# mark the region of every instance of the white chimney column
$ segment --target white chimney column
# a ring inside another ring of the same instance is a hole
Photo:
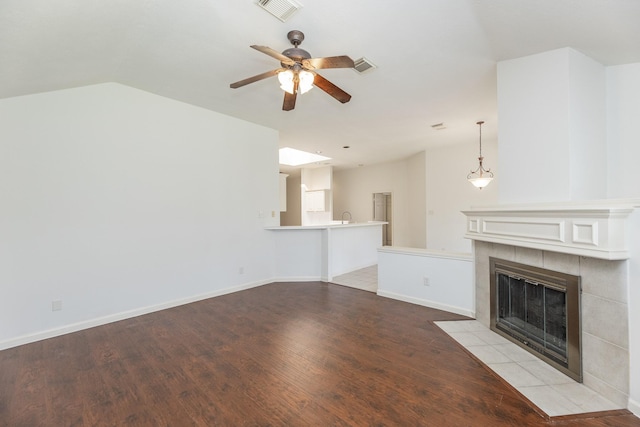
[[[498,127],[499,155],[498,162],[500,174],[499,203],[557,202],[590,200],[606,198],[607,190],[606,99],[606,75],[604,66],[570,47],[511,60],[503,61],[498,64]]]

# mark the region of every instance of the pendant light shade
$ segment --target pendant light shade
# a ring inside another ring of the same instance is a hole
[[[290,70],[286,70],[278,73],[278,79],[280,84],[280,88],[288,93],[293,94],[294,82],[293,84],[294,73]]]
[[[479,127],[479,166],[475,171],[471,171],[467,176],[467,180],[476,187],[480,189],[484,188],[491,182],[495,175],[489,169],[485,170],[483,166],[482,145],[482,133],[481,128],[484,121],[480,121],[476,123]]]
[[[314,75],[310,72],[303,70],[298,73],[299,77],[299,88],[300,94],[304,94],[313,88]]]

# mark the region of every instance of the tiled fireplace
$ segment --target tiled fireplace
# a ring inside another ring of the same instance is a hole
[[[581,295],[581,318],[582,378],[585,385],[611,401],[625,408],[629,395],[629,358],[628,279],[625,225],[626,218],[634,209],[627,206],[547,206],[476,209],[464,212],[468,219],[467,237],[474,240],[476,297],[476,319],[485,326],[490,327],[490,257],[580,277]]]

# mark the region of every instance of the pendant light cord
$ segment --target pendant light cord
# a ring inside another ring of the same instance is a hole
[[[477,123],[479,126],[479,156],[482,157],[482,123],[483,125],[484,121],[478,121]]]

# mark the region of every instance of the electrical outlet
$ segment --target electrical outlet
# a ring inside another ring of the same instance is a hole
[[[423,280],[423,285],[426,286],[430,286],[430,279],[428,277],[424,277]]]
[[[244,274],[244,267],[239,267],[238,272],[238,274],[242,274],[240,275]]]
[[[52,303],[52,311],[61,311],[62,309],[62,300],[53,300]]]

